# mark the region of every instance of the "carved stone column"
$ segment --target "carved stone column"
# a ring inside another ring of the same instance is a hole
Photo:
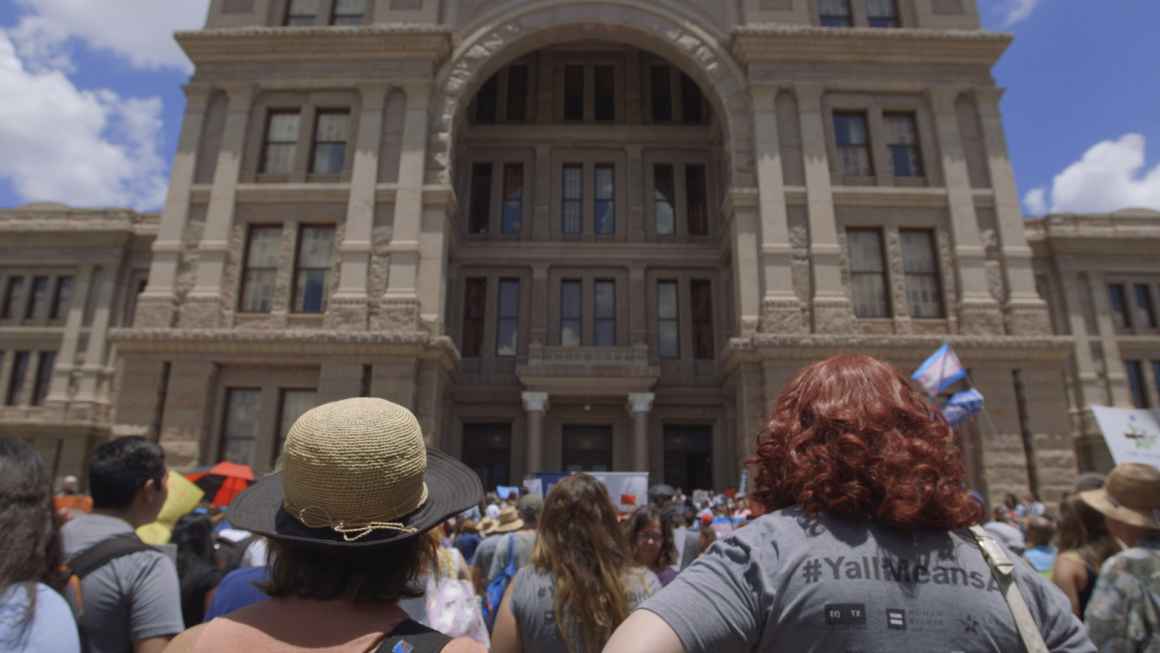
[[[736,317],[739,335],[751,335],[758,330],[761,306],[760,301],[761,285],[758,261],[758,240],[757,191],[751,188],[734,188],[729,194],[724,211],[727,223],[731,229],[732,259]]]
[[[648,447],[649,415],[655,397],[655,393],[629,393],[628,398],[627,408],[633,420],[633,471],[649,471]]]
[[[93,303],[93,316],[89,331],[85,361],[81,371],[75,402],[82,404],[95,404],[99,402],[100,383],[105,371],[105,362],[109,324],[116,277],[116,262],[104,262],[94,273],[93,291],[95,295]]]
[[[1088,279],[1074,272],[1067,272],[1060,277],[1065,296],[1070,332],[1074,342],[1076,372],[1081,394],[1079,408],[1084,409],[1091,404],[1104,404],[1107,400],[1106,391],[1102,385],[1092,354],[1084,307],[1088,304],[1081,295],[1089,291]],[[1067,259],[1062,259],[1061,268],[1072,269]]]
[[[522,399],[527,414],[527,454],[526,471],[529,475],[542,470],[543,466],[542,454],[543,448],[543,420],[549,405],[549,395],[545,392],[522,392]]]
[[[69,400],[70,380],[76,365],[76,357],[80,332],[94,269],[93,265],[82,265],[79,270],[74,286],[66,320],[65,331],[56,360],[56,364],[47,400],[50,404],[66,404]]]
[[[1107,285],[1103,273],[1099,271],[1091,271],[1089,275],[1092,303],[1101,342],[1109,396],[1115,406],[1134,407],[1117,339],[1116,327],[1113,323]]]

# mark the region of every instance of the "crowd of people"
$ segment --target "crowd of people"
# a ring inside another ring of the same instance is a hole
[[[54,498],[50,475],[38,454],[22,440],[0,439],[0,651],[126,653],[227,651],[558,652],[890,651],[894,650],[1160,652],[1160,470],[1142,464],[1120,464],[1106,477],[1085,474],[1057,505],[1009,495],[984,518],[984,498],[967,488],[954,433],[921,392],[891,366],[867,356],[839,356],[807,366],[785,387],[756,443],[750,492],[698,493],[656,485],[639,508],[621,512],[600,480],[582,472],[563,477],[545,493],[486,494],[473,471],[443,452],[427,447],[419,423],[407,409],[384,399],[356,398],[325,404],[305,413],[286,434],[278,469],[238,496],[226,511],[196,510],[177,521],[167,546],[147,545],[134,530],[155,520],[165,503],[169,477],[162,448],[136,436],[97,445],[88,463],[86,496],[72,477]]]

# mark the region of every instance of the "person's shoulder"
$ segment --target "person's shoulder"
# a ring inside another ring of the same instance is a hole
[[[206,622],[192,627],[178,634],[165,648],[165,653],[192,653],[198,640],[208,628],[212,622]]]
[[[469,638],[462,637],[453,640],[442,649],[440,653],[487,653],[488,649],[481,644]]]
[[[59,593],[43,583],[37,583],[36,587],[37,595],[36,609],[38,614],[43,610],[46,614],[50,614],[55,618],[71,618],[73,613],[71,608],[65,599]]]

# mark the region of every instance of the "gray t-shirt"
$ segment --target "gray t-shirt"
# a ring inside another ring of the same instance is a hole
[[[515,552],[516,570],[521,569],[530,563],[533,549],[536,539],[536,531],[532,530],[494,536],[497,540],[496,546],[491,556],[491,563],[487,570],[487,580],[489,581],[495,578],[502,572],[508,561],[509,541],[515,545]]]
[[[688,653],[760,651],[856,651],[860,653],[916,651],[1006,652],[1024,650],[1009,609],[980,551],[967,532],[905,531],[872,524],[864,525],[823,517],[813,521],[794,508],[766,515],[717,542],[663,590],[641,606],[661,617],[677,634]],[[1016,580],[1051,652],[1076,653],[1095,652],[1082,624],[1073,616],[1065,595],[1016,557]]]
[[[504,536],[493,536],[485,537],[478,545],[471,561],[471,565],[478,568],[486,583],[491,567],[496,548],[500,541]]]
[[[180,587],[174,563],[160,551],[144,551],[114,559],[85,577],[81,585],[84,612],[79,624],[87,639],[89,653],[131,653],[135,641],[156,637],[176,635],[184,630],[180,599]],[[112,536],[133,532],[131,526],[122,520],[102,515],[82,514],[75,517],[63,526],[61,532],[64,557],[69,558]]]
[[[519,629],[522,650],[540,653],[569,653],[555,620],[554,603],[555,577],[530,565],[519,571],[513,581],[514,586],[511,591],[511,608]],[[621,578],[628,595],[629,606],[632,610],[662,588],[659,581],[653,572],[643,568],[632,568]],[[579,642],[581,636],[575,631],[571,637]],[[588,650],[583,646],[578,646],[575,650]]]

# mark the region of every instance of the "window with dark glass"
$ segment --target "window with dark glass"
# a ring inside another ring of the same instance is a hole
[[[564,72],[564,119],[570,121],[582,121],[584,117],[584,83],[585,71],[583,65],[566,65]]]
[[[324,110],[318,112],[316,116],[311,173],[321,175],[340,175],[345,167],[346,152],[349,135],[349,112],[345,110]]]
[[[295,271],[293,311],[297,313],[322,313],[326,311],[330,273],[333,262],[335,231],[335,226],[309,226],[303,225],[300,229]]]
[[[317,21],[320,0],[289,0],[288,5],[285,25],[290,26],[305,26],[314,25]]]
[[[610,279],[597,279],[594,285],[594,346],[614,346],[616,342],[616,288],[615,281]]]
[[[878,229],[849,229],[847,235],[850,282],[854,305],[855,315],[860,318],[883,318],[890,317],[883,250],[882,235]]]
[[[6,405],[11,406],[19,405],[23,398],[23,392],[27,374],[30,355],[29,351],[15,351],[9,378],[9,383],[5,401]]]
[[[275,466],[278,455],[282,448],[282,442],[292,426],[303,414],[317,405],[317,390],[313,388],[299,389],[288,389],[284,388],[279,390],[278,419],[279,427],[275,434],[274,445],[272,449],[271,466]]]
[[[695,358],[700,359],[712,359],[716,358],[713,324],[713,309],[711,281],[703,279],[695,279],[690,282],[693,345]]]
[[[701,124],[704,120],[704,100],[700,89],[696,82],[686,74],[681,72],[681,97],[683,122],[687,124]]]
[[[562,346],[577,346],[581,344],[582,338],[582,281],[573,279],[566,279],[561,282],[561,304],[560,341]]]
[[[674,172],[672,164],[654,164],[654,216],[657,235],[664,236],[675,234],[675,207]]]
[[[894,177],[921,177],[925,175],[919,142],[916,118],[913,112],[890,112],[882,115],[887,129],[888,147],[890,153],[893,172]]]
[[[483,85],[476,95],[475,120],[476,124],[492,124],[496,122],[497,118],[498,88],[498,74],[491,76]]]
[[[1132,323],[1131,316],[1128,310],[1126,294],[1126,290],[1124,284],[1108,284],[1109,301],[1115,326],[1118,329],[1126,330],[1132,328]]]
[[[616,214],[615,207],[615,169],[613,164],[597,164],[594,168],[594,193],[595,233],[599,235],[610,235],[615,233]]]
[[[361,25],[366,14],[367,6],[367,0],[335,0],[334,10],[331,22],[334,25]]]
[[[503,188],[503,207],[501,219],[501,232],[506,235],[517,235],[521,232],[523,208],[524,176],[524,167],[522,163],[506,163],[504,167]]]
[[[853,18],[849,0],[818,0],[819,14],[819,19],[821,26],[828,27],[849,27],[853,26]]]
[[[73,276],[59,276],[56,280],[49,316],[49,320],[57,320],[64,319],[66,316],[72,301],[73,280]]]
[[[492,163],[474,163],[472,169],[470,199],[468,222],[468,233],[473,234],[485,234],[489,231],[492,185]]]
[[[255,453],[258,430],[258,415],[261,392],[259,388],[226,388],[223,422],[219,448],[219,460],[251,465],[255,464]]]
[[[564,235],[577,235],[581,233],[582,227],[583,203],[583,169],[581,164],[567,164],[563,166],[562,175],[561,230]]]
[[[671,82],[671,72],[669,66],[651,66],[650,71],[650,78],[652,117],[653,122],[672,122],[673,114]]]
[[[866,116],[865,112],[834,112],[835,133],[841,174],[848,177],[868,177],[874,175],[870,151]]]
[[[466,279],[464,297],[462,340],[462,353],[464,357],[477,357],[481,355],[483,347],[486,304],[486,293],[487,279],[482,277],[471,277]]]
[[[299,129],[299,111],[271,111],[267,120],[266,134],[259,171],[264,174],[279,175],[289,175],[293,169],[293,162]]]
[[[506,109],[506,121],[521,122],[527,119],[528,88],[529,70],[527,65],[512,65],[508,70],[507,100]]]
[[[657,286],[657,325],[658,355],[663,358],[678,358],[680,354],[679,333],[678,288],[677,281],[658,281]]]
[[[56,356],[56,352],[52,351],[44,351],[38,353],[38,364],[35,377],[33,392],[31,399],[30,404],[34,406],[39,406],[43,404],[48,395],[51,383]]]
[[[614,66],[599,65],[594,67],[595,103],[594,101],[595,121],[615,121],[615,83]]]
[[[934,245],[933,233],[928,230],[901,230],[900,234],[907,296],[911,318],[940,318],[944,317],[940,279]]]
[[[2,306],[0,306],[0,319],[12,319],[14,315],[14,310],[18,305],[18,300],[23,291],[25,281],[23,277],[17,276],[10,276],[6,281]]]
[[[29,294],[26,301],[24,316],[25,320],[37,319],[41,319],[46,316],[48,307],[50,285],[48,276],[35,276],[32,280]]]
[[[462,462],[476,472],[485,487],[493,487],[510,484],[511,438],[511,423],[465,423],[463,427],[462,442]]]
[[[1152,298],[1150,286],[1147,284],[1134,284],[1135,298],[1136,323],[1141,327],[1158,328],[1157,318]]]
[[[900,27],[900,21],[897,4],[896,0],[867,0],[867,15],[869,26],[877,28],[893,28]]]
[[[705,236],[709,235],[706,171],[705,164],[686,164],[685,169],[686,205],[688,232],[692,236]]]
[[[519,316],[520,298],[520,281],[516,279],[500,279],[498,294],[497,350],[497,356],[516,356],[518,349]]]
[[[1130,391],[1135,408],[1140,409],[1146,409],[1150,408],[1150,402],[1146,388],[1143,369],[1141,362],[1137,360],[1125,360],[1124,365]]]
[[[250,226],[242,283],[241,301],[239,311],[246,313],[269,313],[272,307],[275,279],[279,262],[279,255],[282,232],[282,226],[256,226]]]

